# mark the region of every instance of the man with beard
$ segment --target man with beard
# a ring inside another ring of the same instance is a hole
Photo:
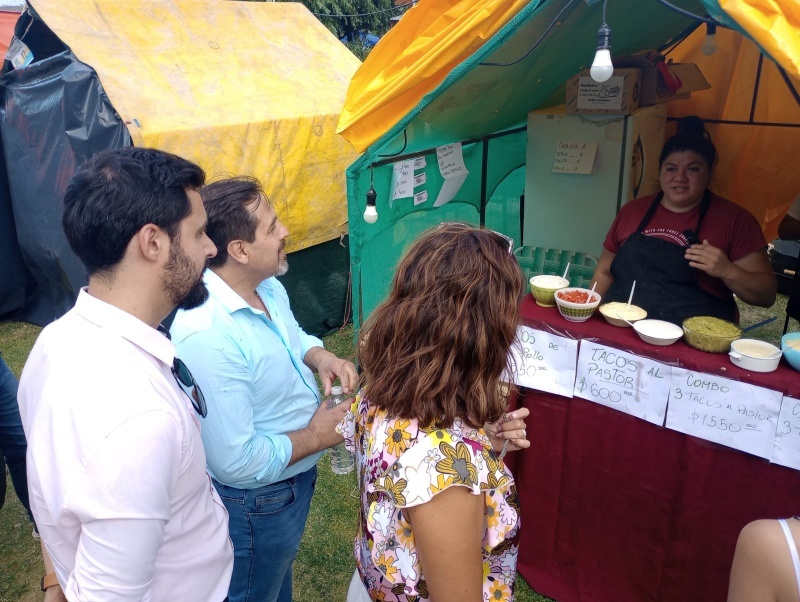
[[[178,352],[195,374],[208,399],[209,410],[202,429],[209,470],[230,517],[230,533],[234,546],[234,569],[229,594],[230,602],[292,601],[292,565],[303,532],[316,479],[316,463],[324,450],[344,440],[333,430],[346,412],[345,404],[331,410],[322,405],[313,372],[319,373],[326,397],[338,376],[346,393],[356,388],[357,376],[354,365],[325,350],[320,340],[305,333],[293,317],[286,291],[274,276],[285,274],[288,266],[284,249],[287,232],[255,178],[238,177],[215,182],[200,189],[208,217],[208,234],[219,250],[203,277],[211,295],[203,306],[176,314],[171,330]]]
[[[98,154],[76,172],[65,194],[62,224],[70,246],[86,267],[89,287],[80,290],[74,309],[42,331],[23,370],[18,397],[28,443],[28,474],[31,506],[44,543],[53,561],[56,576],[69,602],[197,600],[219,602],[225,600],[232,568],[232,548],[228,538],[226,513],[207,475],[197,413],[205,413],[204,399],[185,366],[175,356],[173,343],[156,328],[175,306],[188,308],[203,302],[208,295],[200,276],[216,249],[205,233],[207,220],[198,189],[204,182],[203,169],[183,159],[157,150],[130,147]]]

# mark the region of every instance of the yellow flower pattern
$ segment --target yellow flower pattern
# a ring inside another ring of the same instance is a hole
[[[361,490],[360,526],[356,539],[356,559],[360,575],[373,600],[397,602],[422,602],[430,599],[416,548],[413,529],[403,513],[405,508],[426,503],[439,493],[452,486],[464,486],[484,499],[485,527],[482,545],[483,561],[483,600],[513,601],[519,531],[518,503],[513,478],[504,464],[491,449],[489,441],[482,429],[475,430],[458,420],[449,428],[421,427],[415,419],[395,419],[370,404],[368,397],[360,394],[337,430],[344,435],[347,447],[355,454]]]

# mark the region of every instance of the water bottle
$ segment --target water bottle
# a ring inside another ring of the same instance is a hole
[[[331,461],[331,466],[333,474],[346,474],[350,472],[354,469],[354,459],[343,442],[329,449],[329,454]],[[328,408],[333,408],[346,400],[341,386],[336,385],[331,388],[331,395],[328,399]]]

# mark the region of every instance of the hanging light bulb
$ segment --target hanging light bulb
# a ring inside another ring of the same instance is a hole
[[[611,33],[610,29],[604,21],[597,33],[597,51],[590,69],[590,75],[593,80],[599,83],[607,81],[613,74],[613,66],[610,51],[610,41]]]
[[[372,224],[376,222],[378,218],[378,214],[376,208],[376,204],[377,194],[372,184],[366,194],[366,208],[363,214],[363,218],[365,222]]]
[[[717,52],[718,46],[716,38],[716,24],[711,23],[707,23],[707,34],[701,47],[701,51],[704,55],[709,56],[713,55]]]

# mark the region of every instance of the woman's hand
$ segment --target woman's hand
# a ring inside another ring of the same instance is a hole
[[[689,246],[685,253],[685,258],[689,261],[689,265],[693,268],[701,270],[713,277],[722,279],[727,277],[731,271],[732,263],[724,252],[720,249],[710,244],[708,240],[704,240],[702,244],[697,244]]]
[[[527,408],[519,408],[510,413],[505,414],[504,418],[495,423],[488,423],[484,426],[484,430],[489,438],[493,448],[496,452],[501,453],[504,447],[509,451],[528,448],[532,444],[527,439],[525,419],[529,416],[530,412]]]
[[[744,302],[756,306],[770,307],[776,301],[777,281],[767,254],[763,249],[752,253],[734,262],[730,261],[723,251],[715,247],[704,240],[702,244],[693,245],[686,250],[685,256],[691,267],[699,269],[714,277],[720,278],[728,289]]]

